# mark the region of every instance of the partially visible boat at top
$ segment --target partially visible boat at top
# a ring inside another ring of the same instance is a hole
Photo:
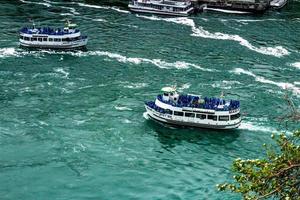
[[[194,8],[192,5],[191,0],[183,0],[179,1],[169,0],[131,0],[128,6],[131,11],[134,12],[144,13],[159,14],[163,15],[184,16],[188,16],[194,12]]]
[[[146,114],[152,119],[159,122],[171,125],[185,126],[192,127],[215,129],[233,129],[238,127],[241,123],[240,106],[240,102],[236,100],[225,100],[222,98],[214,98],[202,97],[198,95],[186,94],[181,94],[177,93],[176,89],[172,87],[163,87],[162,90],[163,94],[156,97],[155,101],[151,101],[145,102]]]
[[[55,29],[48,27],[36,27],[34,23],[32,27],[23,27],[20,31],[20,36],[19,41],[21,46],[26,47],[40,48],[53,49],[67,49],[82,48],[87,45],[88,37],[81,35],[80,29],[75,28],[78,26],[69,22],[68,20],[63,28],[55,28]]]
[[[270,7],[276,10],[280,10],[281,9],[287,4],[288,0],[271,0],[270,3]]]

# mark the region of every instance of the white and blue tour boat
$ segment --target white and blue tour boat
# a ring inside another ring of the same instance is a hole
[[[131,11],[134,12],[144,13],[159,14],[164,15],[183,16],[188,16],[193,13],[194,9],[190,0],[183,0],[179,1],[169,0],[131,0],[128,6]]]
[[[166,87],[162,88],[163,95],[158,95],[155,101],[150,101],[145,103],[146,112],[149,117],[153,120],[171,125],[187,126],[192,127],[204,128],[217,129],[233,129],[238,127],[241,123],[240,106],[240,102],[236,100],[225,100],[222,98],[201,98],[201,96],[188,94],[181,94],[177,93],[176,89],[172,87]]]
[[[87,36],[82,36],[80,30],[76,28],[76,24],[71,24],[68,20],[63,28],[58,28],[54,29],[49,27],[35,27],[35,25],[33,22],[33,27],[25,27],[20,30],[20,36],[19,41],[21,46],[26,47],[40,48],[55,49],[67,49],[82,48],[86,46],[88,40]]]

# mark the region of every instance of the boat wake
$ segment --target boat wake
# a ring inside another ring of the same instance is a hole
[[[19,57],[28,55],[37,57],[42,56],[46,54],[63,55],[70,55],[79,57],[94,56],[102,56],[110,58],[122,63],[128,63],[137,65],[142,64],[151,64],[160,68],[165,69],[186,69],[193,68],[198,69],[202,71],[212,72],[216,72],[219,70],[204,68],[196,64],[185,62],[186,61],[167,62],[163,60],[159,59],[138,58],[136,57],[128,57],[115,53],[113,53],[105,51],[86,51],[88,52],[79,51],[73,52],[75,51],[62,51],[44,50],[27,52],[27,51],[16,50],[15,48],[9,47],[7,48],[0,48],[0,58],[13,57]]]
[[[15,48],[10,47],[8,48],[0,48],[0,58],[12,57],[13,56],[18,57],[19,55],[19,54],[15,49]]]
[[[294,62],[296,63],[291,63],[290,66],[300,69],[300,62]]]
[[[143,116],[146,120],[149,120],[150,119],[146,111],[145,113],[144,111]]]
[[[187,69],[191,67],[204,71],[210,71],[208,72],[217,71],[212,69],[207,69],[195,64],[189,63],[182,61],[177,61],[172,63],[164,61],[160,59],[137,58],[129,57],[128,57],[115,53],[113,53],[105,51],[91,51],[89,52],[68,52],[72,55],[77,56],[105,56],[109,58],[117,60],[118,62],[125,63],[129,63],[137,65],[144,63],[147,64],[151,64],[164,69],[170,69],[174,68],[179,69]]]
[[[32,4],[42,5],[47,7],[51,7],[51,4],[44,2],[35,2],[29,1],[25,0],[27,1],[23,0],[19,0],[23,3]]]
[[[257,132],[258,132],[275,133],[279,131],[274,128],[270,127],[262,126],[258,124],[255,124],[251,122],[242,122],[238,129],[247,130]]]
[[[82,3],[78,3],[79,6],[84,7],[99,9],[104,9],[108,10],[108,9],[116,11],[122,13],[130,13],[129,11],[120,9],[121,8],[114,7],[104,6],[94,5]]]
[[[204,30],[201,26],[197,27],[194,21],[191,19],[185,17],[175,18],[162,18],[154,16],[147,16],[135,15],[138,17],[156,21],[165,21],[183,25],[191,27],[193,33],[191,35],[195,37],[199,37],[211,39],[222,40],[229,40],[238,42],[241,46],[244,46],[253,51],[266,55],[270,55],[278,57],[281,57],[289,54],[289,51],[282,47],[283,46],[269,47],[257,47],[253,46],[250,42],[238,35],[232,35],[219,32],[211,33],[208,31]]]
[[[145,83],[130,83],[129,85],[125,85],[123,84],[127,84],[123,82],[122,84],[124,88],[135,89],[137,89],[147,87],[147,84]]]
[[[226,10],[222,9],[210,8],[206,8],[208,7],[204,8],[204,10],[213,11],[221,12],[225,13],[238,14],[249,14],[249,12],[238,11],[234,10]]]
[[[132,111],[132,109],[124,106],[115,106],[116,111],[117,110],[124,111]]]
[[[243,69],[241,68],[236,68],[232,71],[230,72],[240,75],[240,74],[244,74],[252,77],[256,79],[254,80],[261,83],[272,84],[270,85],[275,85],[283,89],[287,89],[292,91],[295,95],[300,95],[300,88],[291,83],[280,82],[276,82],[271,80],[265,79],[264,77],[258,76],[251,72]]]

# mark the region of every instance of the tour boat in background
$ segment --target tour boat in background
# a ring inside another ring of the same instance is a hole
[[[144,13],[159,14],[163,15],[184,16],[188,16],[194,12],[194,8],[190,0],[172,1],[174,0],[131,0],[128,6],[131,11],[135,12]]]
[[[181,94],[177,93],[176,89],[172,87],[163,87],[162,90],[163,94],[156,97],[155,101],[150,101],[145,103],[146,112],[149,117],[154,120],[160,122],[172,125],[186,126],[203,128],[218,129],[233,129],[238,127],[241,123],[240,106],[240,102],[236,100],[225,100],[222,98],[214,98],[202,97],[198,95],[185,94]]]
[[[82,48],[86,46],[88,40],[87,36],[82,36],[80,30],[75,27],[78,25],[70,23],[68,20],[63,28],[55,28],[55,29],[48,27],[35,27],[34,22],[32,27],[25,27],[20,30],[20,36],[19,41],[21,46],[26,47],[40,48],[53,49],[67,49]]]

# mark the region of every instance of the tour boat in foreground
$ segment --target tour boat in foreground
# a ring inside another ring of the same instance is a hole
[[[216,129],[233,129],[238,127],[241,123],[240,106],[240,102],[236,100],[225,100],[222,98],[201,98],[201,96],[188,94],[178,94],[175,88],[171,87],[162,88],[163,95],[158,95],[155,101],[150,101],[145,103],[146,112],[149,117],[153,120],[171,125],[187,126],[194,127]]]
[[[76,24],[72,24],[68,21],[64,28],[58,28],[54,29],[49,27],[38,27],[37,29],[33,23],[33,27],[25,27],[20,30],[20,37],[19,41],[21,46],[26,47],[42,48],[53,49],[67,49],[82,48],[86,46],[88,40],[87,36],[82,36],[80,30],[76,29]]]
[[[193,13],[194,9],[190,0],[183,0],[179,1],[169,0],[131,0],[128,6],[131,11],[136,12],[144,13],[159,14],[163,15],[184,16],[188,16],[192,13]]]

